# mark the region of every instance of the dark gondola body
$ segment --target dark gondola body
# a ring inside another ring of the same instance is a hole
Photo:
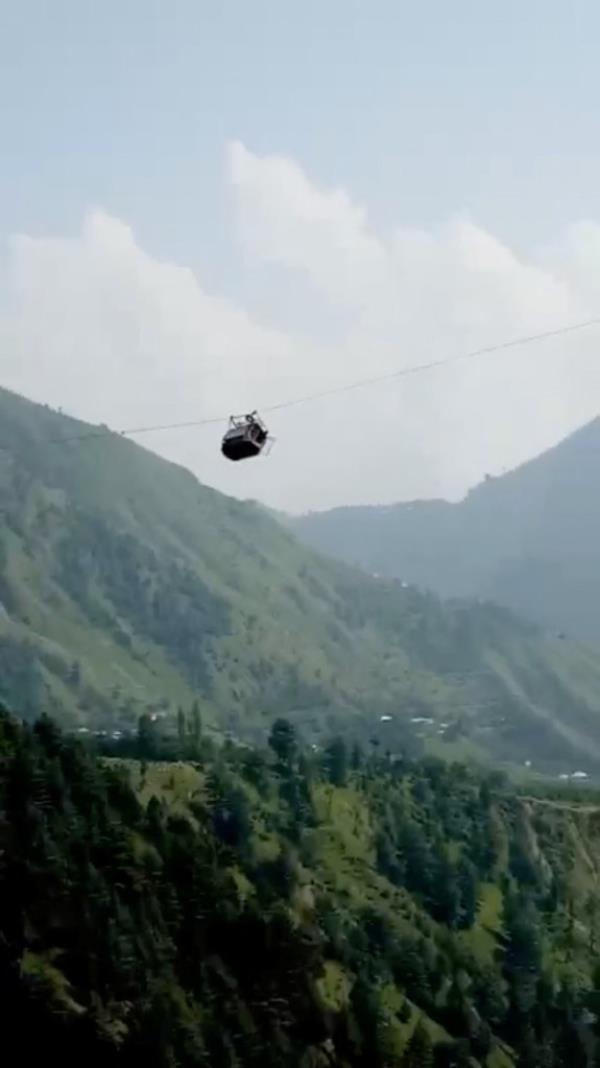
[[[237,461],[258,456],[262,451],[268,439],[268,431],[256,413],[254,412],[249,415],[243,416],[231,416],[229,427],[222,440],[221,451],[226,458],[233,461]]]

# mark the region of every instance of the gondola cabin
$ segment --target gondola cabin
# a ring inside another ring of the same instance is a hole
[[[268,439],[268,430],[256,412],[243,416],[231,416],[229,426],[222,440],[221,450],[223,455],[229,460],[236,461],[258,456],[262,451]]]

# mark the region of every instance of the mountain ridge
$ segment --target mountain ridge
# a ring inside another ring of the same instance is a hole
[[[0,390],[0,696],[27,716],[48,710],[76,729],[126,731],[147,711],[174,725],[178,708],[198,704],[206,725],[240,738],[257,739],[276,715],[286,714],[314,740],[337,729],[394,750],[415,749],[521,764],[535,752],[546,771],[600,770],[600,670],[594,648],[549,639],[531,625],[490,604],[447,602],[392,581],[375,580],[306,548],[261,507],[229,498],[199,483],[192,474],[104,428],[99,438],[87,425]],[[48,442],[80,435],[86,439],[50,446]]]
[[[582,638],[600,638],[600,421],[598,417],[546,452],[505,474],[487,478],[457,503],[440,500],[406,502],[396,505],[355,507],[310,514],[291,522],[291,528],[309,545],[372,572],[397,577],[444,595],[492,599],[554,631],[566,631]]]

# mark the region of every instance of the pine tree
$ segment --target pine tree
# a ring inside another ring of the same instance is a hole
[[[596,939],[598,920],[598,916],[600,905],[597,892],[592,891],[588,895],[584,904],[585,915],[588,923],[589,937],[589,944],[590,952],[594,953],[596,948]]]
[[[458,926],[462,928],[469,928],[474,924],[477,908],[477,873],[475,867],[468,861],[463,859],[458,867],[458,881],[460,901],[458,921]]]
[[[350,763],[353,771],[359,771],[362,767],[364,758],[363,753],[358,743],[354,743],[351,754]]]
[[[295,729],[287,719],[279,718],[274,722],[269,738],[269,744],[276,756],[279,773],[290,774],[297,752],[297,742]]]
[[[344,786],[347,780],[348,770],[348,759],[347,748],[344,739],[338,736],[333,739],[328,745],[325,750],[324,757],[324,765],[330,782],[335,786],[339,787]]]
[[[194,758],[199,756],[200,750],[202,730],[202,723],[199,705],[197,700],[194,700],[191,711],[190,721],[190,734]]]
[[[184,755],[186,746],[186,735],[187,729],[185,713],[182,707],[180,705],[177,712],[177,730],[180,749],[181,754]]]
[[[402,1068],[433,1068],[433,1045],[429,1035],[421,1021],[419,1021],[416,1026],[404,1052],[401,1063]]]

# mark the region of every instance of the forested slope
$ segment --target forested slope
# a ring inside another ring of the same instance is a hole
[[[4,714],[0,718],[0,894],[0,964],[5,1050],[17,1049],[20,1063],[55,1059],[63,1065],[240,1068],[416,1068],[434,1065],[546,1068],[597,1064],[594,1009],[598,1002],[596,959],[600,857],[600,812],[593,800],[520,799],[500,777],[438,762],[397,761],[368,755],[334,737],[320,753],[302,751],[288,721],[275,722],[268,751],[227,745],[219,750],[182,716],[177,740],[165,741],[150,720],[141,722],[138,739],[121,743],[102,758],[60,733],[48,719],[28,729]]]
[[[259,507],[233,500],[199,484],[191,474],[116,436],[0,391],[0,675],[3,698],[31,717],[45,709],[72,726],[109,731],[130,729],[146,710],[175,724],[176,707],[199,703],[205,724],[244,738],[261,738],[274,716],[285,714],[313,738],[340,728],[398,751],[426,747],[521,763],[532,757],[540,768],[554,772],[600,768],[600,665],[594,651],[550,638],[495,606],[465,602],[447,603],[392,581],[377,581],[307,550]]]

